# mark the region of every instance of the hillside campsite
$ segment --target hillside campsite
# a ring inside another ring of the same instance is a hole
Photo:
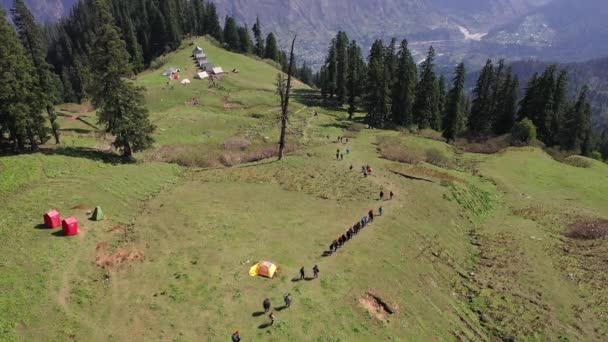
[[[137,162],[124,162],[114,155],[111,138],[95,125],[95,111],[89,103],[57,105],[63,142],[60,147],[22,155],[0,156],[0,237],[0,273],[0,305],[0,339],[29,341],[226,340],[237,330],[244,341],[454,341],[537,340],[606,340],[608,323],[596,318],[607,311],[605,240],[576,238],[578,231],[608,231],[608,165],[584,157],[590,167],[578,167],[555,159],[538,146],[506,147],[497,153],[479,153],[446,143],[430,131],[368,129],[363,123],[365,113],[357,111],[351,121],[346,109],[323,106],[319,92],[298,81],[294,81],[285,160],[276,162],[279,105],[276,94],[277,69],[266,61],[227,51],[207,37],[187,38],[177,50],[164,56],[161,68],[138,73],[134,84],[145,87],[145,105],[156,128],[152,148],[134,154]],[[59,238],[49,229],[37,229],[44,213],[44,225],[58,228],[59,213],[66,215],[61,230],[72,238]],[[266,297],[274,304],[272,326],[261,306]],[[200,69],[197,56],[220,65],[209,70]],[[209,74],[222,74],[222,87],[210,87]],[[167,82],[181,82],[192,79],[188,86],[167,87]],[[293,304],[282,306],[285,295],[290,293]]]

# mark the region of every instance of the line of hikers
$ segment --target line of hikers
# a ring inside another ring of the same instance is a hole
[[[351,227],[343,234],[339,236],[330,244],[329,249],[330,253],[335,253],[338,249],[342,247],[350,240],[369,224],[373,222],[375,215],[373,209],[369,211],[367,216],[363,216],[360,221],[356,223]],[[380,217],[384,212],[384,208],[380,207],[378,211]]]
[[[340,150],[342,149],[337,149],[336,156],[336,160],[340,161],[344,159],[344,153]],[[347,156],[348,155],[350,154],[350,148],[347,147],[345,151]]]

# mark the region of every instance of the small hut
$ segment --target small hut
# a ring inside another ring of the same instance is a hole
[[[76,218],[72,217],[63,220],[62,225],[62,229],[65,236],[73,236],[78,234],[78,222]]]
[[[61,226],[61,220],[60,213],[56,210],[51,210],[44,215],[44,223],[47,228],[52,229],[56,228],[60,226]]]

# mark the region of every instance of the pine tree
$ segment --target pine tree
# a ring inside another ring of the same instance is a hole
[[[471,135],[479,137],[487,136],[491,131],[492,125],[494,118],[492,118],[494,105],[493,88],[495,80],[495,72],[493,64],[489,59],[482,70],[473,92],[473,101],[470,116],[468,122],[468,127]]]
[[[329,98],[333,98],[337,91],[337,58],[336,39],[332,39],[325,64],[326,71],[325,80],[325,88],[324,92],[326,93]]]
[[[448,142],[452,141],[465,130],[466,118],[466,109],[465,88],[466,71],[464,63],[460,63],[455,70],[451,89],[447,95],[446,102],[446,109],[445,118],[443,124],[443,135]]]
[[[437,88],[437,98],[438,108],[437,113],[435,117],[435,129],[439,131],[441,128],[442,123],[444,119],[445,114],[446,98],[446,83],[445,78],[442,74],[438,79]]]
[[[589,145],[588,147],[591,131],[591,108],[588,102],[588,87],[584,86],[579,95],[577,100],[570,110],[566,118],[566,123],[563,127],[562,138],[562,147],[569,150],[580,149],[583,154],[589,154]]]
[[[125,157],[131,158],[133,153],[141,150],[151,145],[154,126],[150,123],[147,111],[144,105],[143,91],[122,78],[132,73],[125,42],[121,39],[117,28],[114,24],[110,9],[106,0],[94,0],[94,12],[96,23],[95,42],[91,57],[95,81],[92,91],[93,103],[97,109],[98,121],[105,126],[107,131],[116,137],[114,144],[121,151]]]
[[[412,111],[416,95],[417,68],[410,51],[406,40],[402,40],[397,59],[396,81],[393,87],[392,98],[392,117],[395,124],[402,126],[410,126],[413,122],[413,115]]]
[[[205,21],[204,19],[205,25],[205,33],[210,35],[217,40],[221,42],[222,40],[222,29],[219,21],[219,17],[217,13],[217,9],[214,3],[208,2],[205,7]]]
[[[254,34],[255,46],[254,52],[258,57],[263,58],[265,55],[265,46],[262,31],[262,27],[259,20],[259,17],[256,17],[256,22],[253,26],[252,30]]]
[[[553,100],[551,111],[548,119],[548,123],[547,127],[548,131],[546,144],[549,146],[553,146],[559,143],[564,117],[564,112],[567,106],[568,74],[566,70],[561,70],[556,80],[552,98]]]
[[[27,57],[36,70],[36,74],[39,87],[42,91],[36,94],[46,109],[48,115],[51,128],[56,144],[60,144],[59,131],[59,126],[53,105],[58,102],[59,90],[55,82],[51,67],[45,59],[46,53],[46,49],[42,31],[36,22],[32,14],[27,7],[23,0],[15,0],[12,11],[13,19],[18,35],[25,50]]]
[[[336,38],[336,47],[335,45],[336,53],[336,94],[338,102],[341,104],[345,102],[347,94],[348,63],[348,47],[349,41],[346,33],[341,31],[338,34]]]
[[[352,119],[356,110],[357,104],[357,98],[362,95],[365,69],[365,63],[362,56],[361,49],[353,39],[348,48],[348,73],[347,82],[348,102],[349,106],[348,111],[349,115],[349,119]]]
[[[515,123],[517,112],[517,103],[519,83],[518,78],[512,74],[510,67],[506,72],[506,76],[499,97],[494,125],[494,133],[498,135],[502,135],[511,131]]]
[[[36,75],[36,71],[26,54],[15,32],[7,20],[4,10],[0,8],[0,58],[0,69],[2,73],[0,80],[0,132],[8,132],[9,138],[16,150],[23,149],[29,142],[30,150],[36,150],[39,142],[47,139],[42,110],[46,104],[41,98],[41,91]]]
[[[172,50],[173,50],[180,46],[183,34],[182,34],[178,11],[175,5],[174,0],[160,0],[160,10],[165,20],[165,31],[166,39],[165,44]]]
[[[223,42],[230,50],[234,51],[238,51],[240,47],[239,35],[235,19],[229,16],[226,16],[225,21],[223,35]]]
[[[366,99],[367,115],[366,120],[369,126],[375,128],[379,128],[384,126],[389,115],[390,111],[390,91],[385,72],[385,49],[381,40],[376,40],[372,46],[368,60],[369,60],[366,91]]]
[[[264,58],[269,59],[270,59],[276,62],[280,62],[280,54],[275,36],[273,32],[269,33],[266,39]]]
[[[438,105],[437,100],[438,94],[437,79],[434,70],[434,65],[435,51],[432,45],[429,49],[426,60],[421,65],[421,74],[419,82],[416,88],[416,98],[414,106],[414,121],[421,129],[430,128],[436,124],[435,120],[438,116]]]
[[[246,25],[242,27],[238,27],[239,45],[239,52],[247,54],[251,54],[253,47],[253,43],[250,36]]]

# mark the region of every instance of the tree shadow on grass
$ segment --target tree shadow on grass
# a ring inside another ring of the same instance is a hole
[[[48,155],[58,155],[70,157],[83,158],[106,163],[113,164],[126,164],[134,162],[112,152],[106,152],[91,148],[81,147],[61,147],[59,148],[41,148],[38,152]]]
[[[262,311],[259,311],[257,312],[252,313],[252,317],[259,317],[264,315],[266,313]]]
[[[270,323],[265,323],[260,325],[259,324],[258,329],[265,329],[273,325]]]
[[[314,90],[304,89],[298,89],[293,91],[293,97],[296,101],[305,105],[309,107],[318,107],[330,110],[335,111],[347,112],[347,110],[335,100],[323,99],[320,92]]]
[[[283,305],[285,306],[282,306],[274,309],[277,311],[280,312],[290,307]]]

